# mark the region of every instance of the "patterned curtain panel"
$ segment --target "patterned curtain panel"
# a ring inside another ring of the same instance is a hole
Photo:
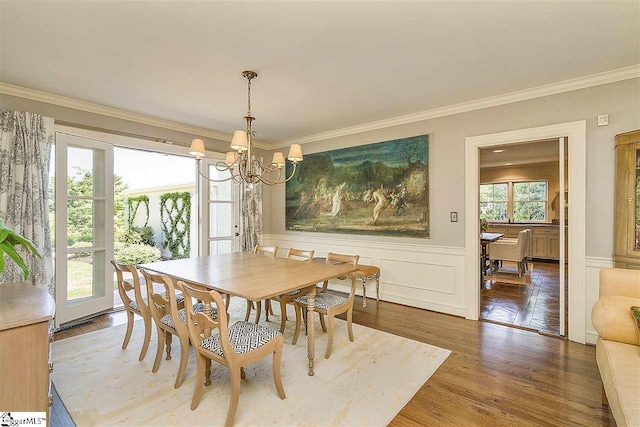
[[[30,113],[0,110],[0,217],[4,219],[7,227],[23,235],[32,241],[40,254],[41,258],[28,254],[20,248],[19,253],[25,260],[30,272],[28,283],[43,289],[54,295],[53,265],[49,221],[48,177],[51,149],[54,137],[53,129],[54,119]],[[24,282],[21,270],[5,256],[5,270],[0,276],[0,283]]]
[[[261,242],[262,238],[263,223],[262,212],[262,184],[255,184],[251,186],[244,184],[240,184],[240,211],[241,233],[240,237],[241,241],[241,249],[245,252],[252,252],[255,246]]]

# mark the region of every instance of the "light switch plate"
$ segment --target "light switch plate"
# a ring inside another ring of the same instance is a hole
[[[450,222],[458,222],[458,212],[450,212]]]
[[[597,126],[599,127],[603,126],[607,126],[609,122],[608,114],[604,114],[606,115],[599,115],[597,119]]]

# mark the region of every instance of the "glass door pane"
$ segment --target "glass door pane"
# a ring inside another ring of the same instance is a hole
[[[235,185],[231,180],[218,182],[202,180],[204,191],[202,195],[202,208],[204,221],[202,226],[204,246],[203,251],[205,255],[215,255],[229,253],[237,251],[238,222]],[[219,160],[213,159],[203,159],[203,171],[205,175],[215,180],[221,180],[230,176],[228,171],[219,171],[215,164]]]
[[[56,181],[56,306],[56,324],[58,325],[108,309],[113,306],[113,294],[111,290],[111,271],[107,267],[113,253],[113,148],[110,144],[60,132],[56,132],[56,175],[64,178]]]

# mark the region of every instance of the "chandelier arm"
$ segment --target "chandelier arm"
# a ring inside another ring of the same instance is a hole
[[[290,176],[283,180],[279,179],[281,178],[281,168],[279,171],[278,179],[275,181],[268,180],[267,178],[263,178],[262,181],[268,185],[273,185],[282,184],[287,182],[292,179],[295,173],[297,166],[297,162],[293,162],[293,169],[290,175]]]
[[[260,177],[261,182],[262,182],[270,186],[278,184],[283,182],[285,181],[281,181],[281,169],[278,169],[278,176],[276,180],[275,181],[271,180],[265,176],[264,170]],[[271,172],[275,172],[275,169],[274,171]]]
[[[215,164],[215,166],[217,170],[222,172],[227,171],[229,171],[231,176],[227,178],[223,179],[219,179],[219,180],[211,178],[205,175],[202,171],[198,170],[198,172],[200,176],[208,181],[215,182],[222,182],[229,181],[233,176],[233,168],[230,167],[223,162],[219,162]]]

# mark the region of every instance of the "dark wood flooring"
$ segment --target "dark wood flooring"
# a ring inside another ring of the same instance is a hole
[[[518,278],[515,263],[505,262],[499,272],[486,277],[481,294],[481,319],[533,330],[554,335],[560,335],[559,288],[559,266],[557,262],[536,260],[529,263],[529,270],[522,278]],[[567,310],[565,310],[565,323],[566,317]],[[564,284],[569,284],[567,279]]]
[[[362,325],[452,350],[451,355],[391,422],[391,426],[570,426],[616,426],[611,413],[601,403],[601,382],[595,359],[595,348],[525,330],[507,327],[492,323],[471,321],[457,317],[391,303],[368,300],[366,308],[362,308],[361,299],[356,297],[353,320]],[[88,323],[56,334],[56,340],[108,327],[126,321],[123,312],[101,316]]]

